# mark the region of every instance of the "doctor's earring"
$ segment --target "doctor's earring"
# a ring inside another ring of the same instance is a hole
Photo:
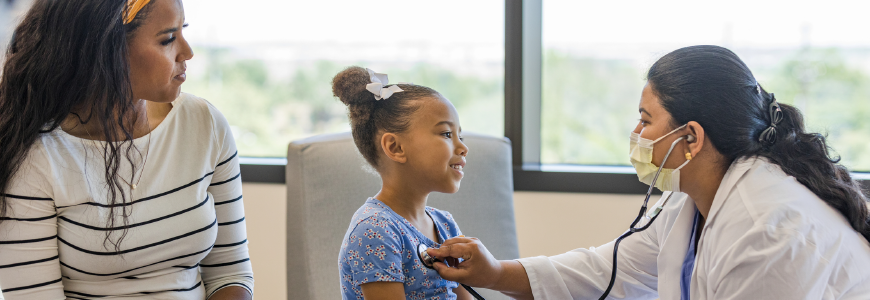
[[[687,135],[686,140],[687,142],[691,143],[696,141],[696,138],[692,135]],[[685,155],[686,160],[690,160],[693,158],[690,152],[687,152]]]

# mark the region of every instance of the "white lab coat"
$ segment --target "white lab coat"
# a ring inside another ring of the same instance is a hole
[[[844,217],[792,177],[788,176],[777,166],[762,158],[751,158],[737,161],[729,168],[715,197],[701,236],[690,286],[691,299],[821,299],[870,300],[870,244],[848,224]],[[695,209],[694,201],[683,193],[674,193],[657,220],[648,230],[630,236],[620,243],[617,278],[609,299],[646,299],[679,300],[681,268],[688,246]],[[597,248],[577,249],[561,255],[520,259],[527,272],[535,299],[598,299],[610,281],[613,241]],[[671,193],[665,193],[657,205]]]

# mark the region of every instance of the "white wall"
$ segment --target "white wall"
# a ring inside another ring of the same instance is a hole
[[[554,255],[576,248],[600,245],[613,239],[624,231],[636,215],[642,201],[642,195],[573,194],[562,193],[516,192],[514,196],[520,256]],[[275,237],[286,237],[286,190],[284,185],[274,184],[252,184],[248,183],[243,185],[250,253],[256,278],[255,291],[257,299],[286,299],[286,241]]]

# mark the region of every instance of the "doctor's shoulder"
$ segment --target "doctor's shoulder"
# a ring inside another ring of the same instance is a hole
[[[735,186],[733,191],[723,204],[723,213],[742,213],[746,216],[723,215],[723,223],[740,222],[749,222],[753,224],[725,224],[735,227],[754,227],[768,235],[774,235],[784,238],[799,239],[817,246],[822,250],[829,247],[836,247],[843,242],[857,246],[868,243],[848,222],[840,213],[795,178],[784,173],[781,168],[762,159],[758,159]],[[746,235],[752,231],[747,229]]]

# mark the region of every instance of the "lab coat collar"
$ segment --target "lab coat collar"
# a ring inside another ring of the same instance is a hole
[[[732,192],[739,180],[752,168],[757,164],[761,162],[767,162],[763,158],[753,157],[748,158],[742,158],[734,161],[726,172],[723,178],[719,188],[716,193],[710,210],[706,218],[704,228],[711,226],[715,221],[716,217],[723,206],[725,201]]]

